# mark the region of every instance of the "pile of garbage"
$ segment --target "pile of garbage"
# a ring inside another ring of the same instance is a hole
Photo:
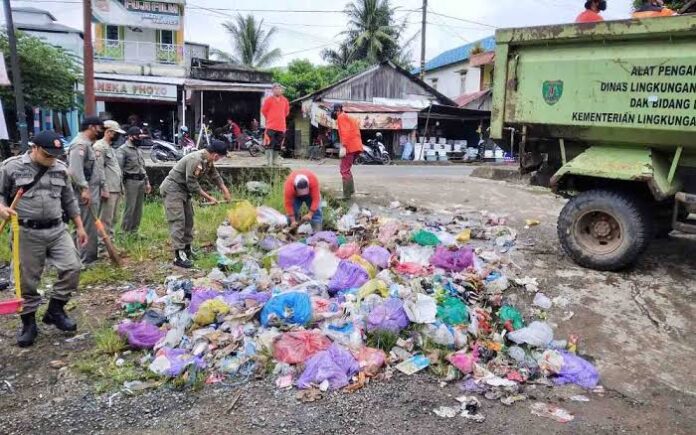
[[[465,392],[514,403],[525,383],[560,384],[573,383],[590,390],[598,385],[599,376],[592,364],[577,355],[577,339],[557,339],[550,324],[543,320],[553,302],[539,291],[535,278],[513,278],[517,271],[505,253],[514,248],[517,233],[500,218],[486,214],[470,217],[427,218],[412,222],[375,216],[371,211],[354,206],[337,223],[338,230],[311,234],[311,228],[288,228],[285,217],[273,209],[242,203],[230,211],[228,218],[218,229],[219,266],[204,278],[193,281],[170,276],[162,289],[136,289],[122,295],[123,311],[130,317],[117,327],[131,347],[151,351],[144,361],[152,372],[168,378],[204,373],[207,383],[241,381],[260,376],[271,376],[278,388],[332,390],[361,388],[372,378],[389,378],[396,370],[410,376],[427,368],[447,381],[458,381]],[[525,319],[513,302],[522,299],[518,294],[534,294],[533,318]],[[461,400],[463,412],[477,420],[474,397]],[[449,415],[453,411],[446,409],[437,412]]]

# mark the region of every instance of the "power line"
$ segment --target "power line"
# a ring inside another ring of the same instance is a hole
[[[471,42],[470,40],[464,37],[458,33],[454,31],[454,30],[438,17],[433,17],[439,21],[438,26],[441,26],[441,30],[444,30],[449,34],[458,38],[467,43]]]
[[[446,18],[452,19],[468,23],[491,28],[496,29],[498,29],[498,27],[484,23],[466,19],[443,14],[430,10],[430,12],[434,15],[440,16]]]

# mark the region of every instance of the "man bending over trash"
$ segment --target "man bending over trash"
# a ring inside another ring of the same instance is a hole
[[[321,201],[319,181],[316,175],[312,172],[306,169],[300,169],[291,173],[286,180],[284,187],[285,197],[285,208],[291,225],[294,226],[301,222],[310,222],[314,232],[321,231],[323,223],[323,217],[321,207]],[[307,214],[301,216],[301,209],[303,204],[307,206],[308,210]]]

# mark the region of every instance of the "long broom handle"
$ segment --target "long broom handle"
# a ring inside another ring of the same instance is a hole
[[[24,193],[24,189],[20,188],[16,193],[14,198],[9,208],[13,210],[15,210],[18,203]],[[3,231],[9,219],[9,218],[1,222],[0,225],[0,234]]]

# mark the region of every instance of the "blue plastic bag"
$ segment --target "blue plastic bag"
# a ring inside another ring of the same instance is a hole
[[[584,388],[589,389],[596,387],[599,381],[599,374],[596,369],[592,364],[580,357],[570,352],[564,351],[560,353],[563,357],[563,364],[558,376],[554,378],[554,382],[558,385],[562,385],[570,383],[576,384]]]
[[[336,272],[328,284],[329,290],[332,294],[342,291],[360,287],[368,281],[369,281],[369,274],[360,266],[347,260],[342,260],[339,264]]]
[[[331,389],[339,389],[348,385],[352,376],[358,373],[360,367],[357,361],[349,351],[339,345],[333,344],[329,349],[320,352],[311,357],[305,364],[305,369],[296,384],[299,388],[304,389],[310,388],[314,385],[318,385],[327,380]]]
[[[395,298],[391,298],[374,308],[369,314],[367,320],[367,330],[371,332],[379,330],[397,333],[409,325],[408,317],[404,309],[402,300]]]
[[[262,310],[260,319],[263,326],[282,324],[289,324],[306,325],[312,320],[312,304],[308,294],[300,292],[291,292],[278,295],[270,299],[264,306]]]
[[[298,266],[309,272],[315,255],[313,248],[310,247],[301,243],[292,243],[279,249],[278,254],[278,265],[285,270],[294,266]]]

